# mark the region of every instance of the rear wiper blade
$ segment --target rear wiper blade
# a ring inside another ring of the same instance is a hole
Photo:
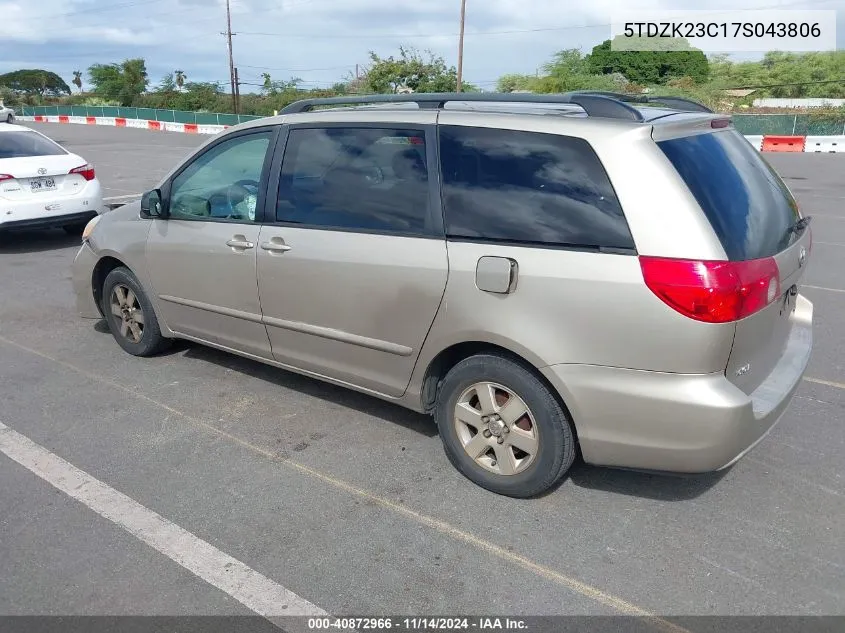
[[[787,234],[792,233],[800,234],[805,229],[808,227],[812,219],[812,216],[806,216],[801,218],[793,224],[787,229]]]

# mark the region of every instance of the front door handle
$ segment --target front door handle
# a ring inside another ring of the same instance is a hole
[[[279,238],[273,238],[271,241],[263,243],[261,246],[262,250],[273,252],[285,252],[290,251],[292,247],[286,244]]]
[[[254,243],[247,240],[244,236],[240,235],[236,235],[231,239],[226,242],[226,245],[234,249],[239,250],[243,250],[250,249],[254,248]]]

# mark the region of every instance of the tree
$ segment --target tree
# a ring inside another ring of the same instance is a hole
[[[163,76],[159,84],[154,91],[161,93],[171,93],[176,91],[176,82],[173,73],[169,73]]]
[[[582,55],[580,49],[574,48],[560,51],[554,55],[553,60],[544,66],[544,70],[548,73],[548,77],[539,79],[539,84],[537,92],[563,92],[579,90],[599,90],[612,91],[620,89],[619,81],[609,74],[592,72],[588,58]]]
[[[82,72],[78,70],[73,71],[74,78],[72,82],[77,87],[80,92],[82,91]]]
[[[103,64],[95,64],[88,68],[89,80],[94,87],[93,92],[101,97],[118,101],[124,106],[131,106],[134,99],[145,91],[149,83],[144,58],[126,59],[123,63]]]
[[[174,71],[175,77],[175,83],[179,91],[181,91],[187,79],[187,75],[181,70]]]
[[[0,76],[0,86],[5,86],[16,93],[31,96],[37,95],[41,97],[51,96],[57,97],[63,94],[67,95],[71,94],[71,90],[62,78],[53,72],[41,69],[21,69]]]
[[[593,48],[591,53],[586,59],[591,73],[601,75],[618,72],[625,76],[629,81],[641,84],[665,84],[669,79],[687,76],[692,78],[695,82],[703,82],[708,78],[709,66],[707,58],[702,51],[690,47],[686,40],[674,40],[661,43],[670,50],[611,50],[611,40],[607,40]],[[626,42],[626,46],[635,49],[639,48],[636,42]],[[653,47],[653,43],[648,39],[647,44]]]
[[[369,91],[376,93],[397,93],[400,89],[407,88],[417,92],[454,92],[457,88],[457,72],[455,67],[447,67],[443,57],[435,56],[431,51],[419,52],[412,48],[400,47],[399,58],[392,56],[383,58],[371,51],[370,56],[371,65],[366,70],[365,82]],[[463,90],[472,91],[477,89],[464,83]]]
[[[297,78],[292,78],[287,81],[281,81],[273,80],[270,73],[264,72],[262,75],[263,82],[261,87],[261,91],[264,96],[275,96],[282,93],[295,91],[303,79]]]
[[[544,70],[551,75],[560,77],[567,76],[590,74],[590,69],[588,61],[582,54],[579,48],[568,49],[562,50],[554,54],[552,61],[544,65]]]
[[[174,106],[177,109],[191,111],[207,110],[218,102],[218,98],[224,93],[221,84],[214,82],[189,82],[184,85],[185,90],[182,94],[178,95],[177,100]]]

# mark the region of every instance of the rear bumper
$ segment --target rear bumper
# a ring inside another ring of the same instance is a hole
[[[103,204],[100,182],[95,179],[87,182],[82,189],[71,194],[61,193],[48,193],[38,194],[19,200],[0,198],[0,230],[34,229],[60,227],[84,222],[103,212]]]
[[[72,284],[76,299],[77,313],[84,318],[99,319],[103,316],[94,299],[92,283],[94,267],[99,259],[87,242],[82,244],[74,260],[72,267]]]
[[[699,473],[721,470],[734,464],[763,439],[783,415],[801,381],[812,351],[812,304],[802,296],[798,296],[795,319],[787,347],[779,363],[763,383],[750,396],[733,385],[723,373],[698,375],[676,374],[586,365],[558,365],[544,368],[544,374],[560,392],[574,419],[584,460],[597,465],[682,473]]]
[[[80,224],[88,221],[99,214],[95,211],[87,211],[55,216],[37,217],[19,220],[4,222],[0,221],[0,231],[11,230],[44,229],[47,228],[59,228],[65,226]]]

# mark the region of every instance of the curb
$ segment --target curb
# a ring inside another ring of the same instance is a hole
[[[54,123],[109,126],[172,132],[180,133],[214,135],[228,128],[230,126],[167,122],[137,119],[130,119],[119,117],[93,117],[58,115],[38,115],[34,116],[17,116],[16,121],[27,122]]]
[[[35,116],[18,116],[15,120],[23,122],[39,122],[96,125],[142,129],[180,133],[214,135],[230,127],[225,125],[210,125],[154,121],[150,120],[107,117],[91,117],[56,115],[37,115]],[[745,137],[758,151],[776,153],[780,152],[803,153],[845,153],[845,136],[795,136],[773,135],[746,135]]]
[[[803,136],[781,135],[746,135],[745,137],[758,151],[770,153],[845,153],[845,136]]]

